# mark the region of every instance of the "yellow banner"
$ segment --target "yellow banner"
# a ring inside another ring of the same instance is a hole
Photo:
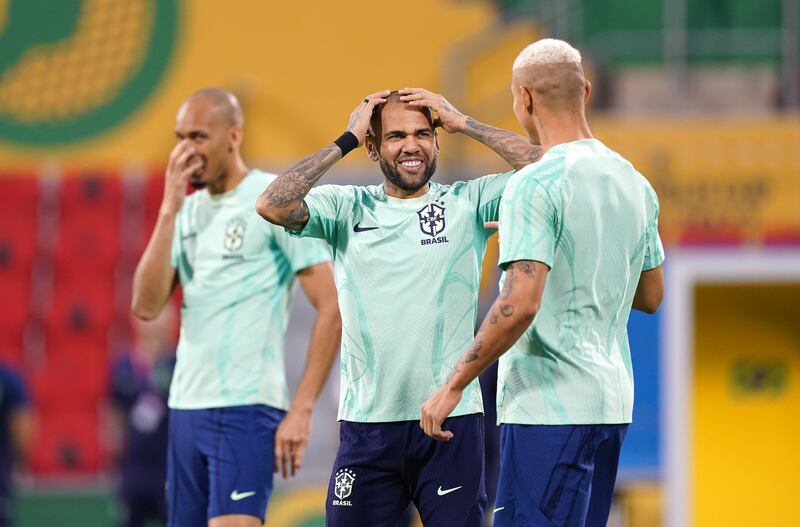
[[[295,160],[324,145],[342,132],[350,113],[364,95],[383,89],[418,85],[438,90],[444,53],[452,43],[483,26],[495,16],[490,2],[455,2],[451,0],[409,0],[401,4],[360,0],[344,2],[280,2],[256,0],[221,2],[214,0],[61,0],[1,0],[0,7],[0,158],[3,166],[37,164],[45,159],[68,164],[110,165],[134,162],[149,164],[163,163],[174,143],[172,128],[177,107],[189,94],[204,86],[220,86],[233,90],[242,100],[246,118],[244,150],[249,159]],[[42,9],[47,10],[48,24],[41,24]]]

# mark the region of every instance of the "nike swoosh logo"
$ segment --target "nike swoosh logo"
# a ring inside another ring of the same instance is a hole
[[[353,226],[353,231],[356,232],[363,232],[377,229],[380,227],[360,227],[360,221]]]
[[[230,496],[231,500],[235,501],[239,501],[241,500],[255,495],[255,491],[246,492],[240,493],[236,490],[234,490],[231,494]]]
[[[504,509],[506,507],[497,507],[499,508],[495,508],[493,512],[496,513]]]
[[[458,490],[462,488],[464,486],[460,486],[444,490],[443,490],[441,486],[439,486],[437,490],[437,494],[440,496],[443,496]]]
[[[197,236],[197,232],[193,232],[195,233],[189,233],[181,237],[182,240],[185,240],[196,237]]]

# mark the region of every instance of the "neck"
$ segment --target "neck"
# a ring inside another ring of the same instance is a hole
[[[209,194],[220,194],[232,190],[242,181],[249,171],[249,169],[238,155],[233,166],[227,169],[222,176],[211,182],[207,187]]]
[[[409,199],[418,197],[424,195],[429,191],[430,185],[431,184],[427,183],[418,189],[414,190],[406,190],[396,186],[391,181],[384,177],[384,191],[387,196],[403,199]]]
[[[543,149],[546,151],[553,147],[564,143],[593,138],[591,131],[583,113],[577,114],[550,113],[540,112],[537,119],[536,126]]]

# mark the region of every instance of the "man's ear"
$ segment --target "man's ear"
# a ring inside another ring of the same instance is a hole
[[[368,134],[365,138],[365,143],[364,143],[369,159],[373,161],[378,161],[380,156],[378,152],[377,143],[374,137]]]
[[[588,103],[590,99],[592,90],[592,86],[589,80],[586,80],[585,85],[584,92],[585,90],[584,97],[584,103]]]
[[[528,115],[534,115],[533,98],[528,88],[524,85],[520,85],[518,89],[519,89],[519,96],[521,99],[522,104],[525,111]]]
[[[239,126],[232,126],[229,133],[229,152],[237,151],[240,147],[242,143],[243,137],[243,129]]]

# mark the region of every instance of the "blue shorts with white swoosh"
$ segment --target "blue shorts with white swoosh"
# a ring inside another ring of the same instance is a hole
[[[209,519],[226,514],[244,514],[254,516],[264,520],[267,503],[273,485],[274,435],[286,412],[263,405],[248,405],[231,407],[193,410],[170,409],[167,487],[168,523],[169,527],[194,527],[207,524]]]
[[[454,438],[448,442],[437,442],[424,435],[417,420],[382,423],[360,423],[345,421],[340,422],[340,444],[329,484],[326,506],[326,526],[331,527],[395,527],[410,501],[414,502],[426,527],[478,527],[482,525],[486,501],[484,481],[484,426],[482,413],[447,418],[442,428],[454,432]]]

